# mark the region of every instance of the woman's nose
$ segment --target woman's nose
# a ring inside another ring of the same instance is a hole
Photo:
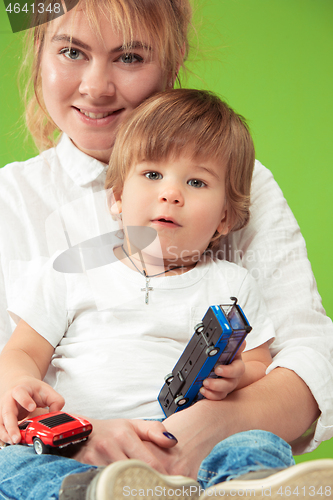
[[[112,71],[107,65],[100,62],[95,62],[87,67],[82,77],[81,83],[79,89],[80,93],[83,95],[87,95],[94,99],[98,99],[102,97],[109,96],[114,96],[116,89],[115,84],[112,77]]]

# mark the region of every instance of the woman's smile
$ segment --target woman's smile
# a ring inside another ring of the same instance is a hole
[[[98,111],[93,112],[91,111],[87,111],[81,108],[82,109],[76,108],[78,107],[73,106],[73,110],[78,114],[78,118],[88,125],[93,126],[97,126],[102,127],[110,124],[114,121],[124,112],[125,108],[118,109],[113,111],[104,112]]]

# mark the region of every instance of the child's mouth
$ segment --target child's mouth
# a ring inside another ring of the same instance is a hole
[[[178,223],[171,219],[170,219],[162,217],[161,218],[157,218],[152,221],[152,222],[168,227],[182,227]]]

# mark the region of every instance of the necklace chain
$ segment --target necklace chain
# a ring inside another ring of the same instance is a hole
[[[146,280],[146,283],[145,288],[140,288],[142,289],[140,290],[145,292],[145,304],[148,305],[149,303],[149,292],[153,291],[154,289],[153,287],[149,286],[150,284],[150,278],[165,274],[175,269],[183,268],[185,266],[177,266],[159,273],[152,275],[149,276],[145,267],[145,265],[141,252],[139,251],[140,258],[143,269],[142,271],[138,268],[131,258],[122,245],[121,247],[123,252],[130,261],[132,264],[140,274],[144,276]]]
[[[184,268],[186,266],[176,266],[170,269],[165,270],[162,272],[152,275],[148,275],[146,268],[144,267],[144,263],[143,259],[141,259],[142,267],[143,265],[143,270],[141,271],[136,265],[131,258],[122,245],[121,247],[123,252],[130,261],[137,271],[145,277],[149,279],[160,275],[165,274],[176,269]]]

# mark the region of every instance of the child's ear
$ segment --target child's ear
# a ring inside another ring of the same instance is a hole
[[[227,210],[225,210],[224,215],[219,224],[216,231],[221,235],[226,236],[230,231],[231,225],[228,216]]]
[[[122,211],[122,205],[121,200],[117,200],[119,201],[115,201],[110,207],[110,212],[112,216],[116,219],[120,218]]]
[[[121,193],[115,193],[112,189],[108,189],[107,192],[107,204],[110,212],[114,219],[115,220],[119,219],[122,211],[122,198]]]

